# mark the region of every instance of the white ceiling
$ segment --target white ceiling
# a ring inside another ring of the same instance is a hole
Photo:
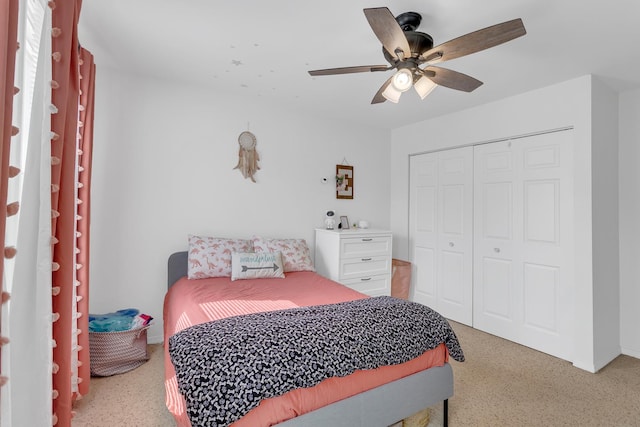
[[[640,2],[633,0],[585,1],[579,0],[401,0],[385,3],[357,0],[290,1],[286,0],[84,0],[80,17],[80,43],[94,54],[97,65],[160,78],[190,81],[217,97],[241,95],[332,118],[337,117],[388,129],[489,102],[588,74],[598,75],[608,86],[618,91],[640,88],[640,55],[636,44],[640,41]],[[399,103],[369,104],[375,93],[392,71],[315,77],[308,76],[307,70],[360,65],[386,65],[380,43],[369,26],[362,8],[387,6],[394,15],[413,10],[423,16],[418,30],[430,34],[436,45],[473,31],[515,18],[522,18],[528,34],[502,45],[438,65],[470,75],[485,83],[471,94],[439,87],[422,102],[414,91],[405,93]]]

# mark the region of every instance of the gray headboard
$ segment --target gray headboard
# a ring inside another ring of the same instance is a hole
[[[170,255],[168,261],[168,289],[178,280],[182,277],[187,276],[188,266],[188,254],[187,250],[182,252],[177,252]]]

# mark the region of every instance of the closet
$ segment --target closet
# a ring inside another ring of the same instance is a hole
[[[411,156],[410,162],[410,252],[414,268],[413,299],[432,307],[450,319],[568,360],[572,358],[573,292],[573,200],[572,131],[564,130],[478,145]]]

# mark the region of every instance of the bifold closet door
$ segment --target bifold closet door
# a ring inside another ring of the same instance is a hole
[[[461,148],[412,156],[410,162],[410,220],[411,260],[413,265],[412,286],[412,299],[433,308],[448,319],[471,325],[472,319],[472,295],[473,201],[473,147]]]
[[[573,282],[573,248],[572,131],[560,131],[502,142],[476,146],[474,150],[474,304],[473,327],[571,361],[572,350]]]

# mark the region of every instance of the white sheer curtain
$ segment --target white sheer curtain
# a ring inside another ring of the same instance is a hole
[[[25,0],[20,2],[19,40],[20,46],[16,60],[16,86],[21,89],[14,102],[14,123],[20,123],[20,133],[12,143],[12,164],[18,166],[22,172],[19,179],[12,180],[8,200],[20,200],[20,212],[7,220],[6,243],[19,249],[16,257],[7,263],[4,280],[12,296],[2,325],[9,325],[10,344],[2,348],[3,372],[8,372],[9,381],[2,391],[1,427],[52,426],[52,352],[51,273],[52,267],[51,244],[51,157],[50,153],[51,75],[51,12],[46,0]]]

